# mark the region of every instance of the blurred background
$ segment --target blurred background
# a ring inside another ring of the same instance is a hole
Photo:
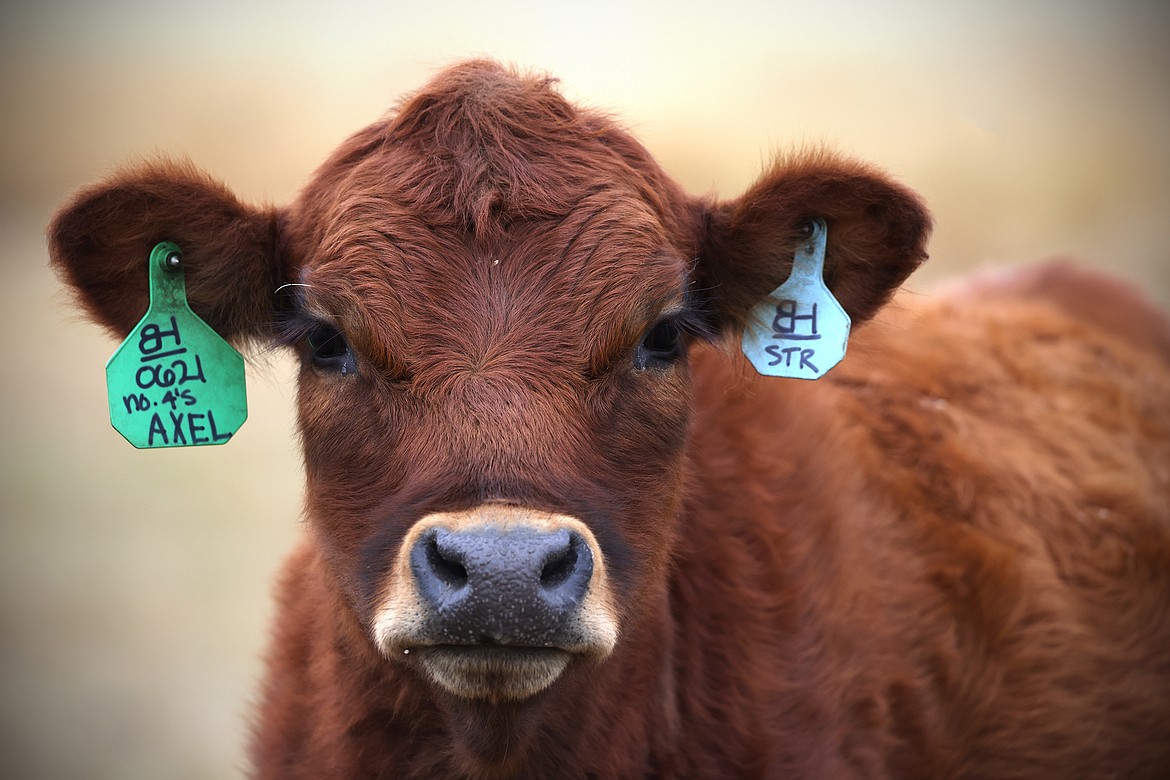
[[[1117,272],[1170,306],[1170,13],[1160,0],[1076,0],[917,2],[723,0],[717,3],[520,0],[409,3],[204,0],[198,3],[134,0],[9,2],[0,6],[0,469],[0,776],[7,778],[233,778],[244,774],[247,721],[271,614],[269,582],[301,528],[302,486],[294,429],[292,367],[284,355],[249,355],[250,420],[227,447],[137,452],[108,426],[102,367],[117,343],[80,319],[46,265],[43,229],[57,202],[130,159],[160,153],[187,155],[250,200],[286,202],[332,148],[453,60],[484,55],[558,76],[571,99],[619,114],[672,174],[693,192],[732,196],[748,186],[774,150],[819,142],[879,164],[925,196],[937,220],[930,261],[909,284],[919,291],[962,271],[1062,255]]]

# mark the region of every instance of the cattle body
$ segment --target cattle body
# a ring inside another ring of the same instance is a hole
[[[1170,773],[1170,324],[1122,284],[1061,264],[967,281],[932,299],[891,295],[923,259],[931,220],[916,195],[870,167],[820,151],[779,158],[744,195],[730,200],[688,197],[611,118],[570,106],[549,81],[474,61],[453,67],[342,145],[288,207],[249,206],[187,163],[150,162],[78,193],[49,226],[53,261],[95,319],[124,336],[147,308],[145,260],[157,240],[183,247],[191,307],[229,339],[284,344],[300,358],[298,406],[307,482],[307,535],[287,562],[251,751],[257,777],[1163,777]],[[828,226],[824,280],[856,324],[847,359],[816,383],[759,377],[734,348],[750,309],[786,278],[813,219]]]

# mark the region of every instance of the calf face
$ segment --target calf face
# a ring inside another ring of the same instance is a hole
[[[191,307],[229,339],[274,341],[295,350],[300,359],[299,418],[308,484],[308,513],[329,581],[379,652],[459,697],[492,701],[526,699],[553,684],[570,665],[604,660],[665,589],[687,475],[688,349],[739,330],[749,309],[786,277],[809,219],[822,218],[829,227],[825,279],[856,323],[868,318],[922,259],[929,218],[913,195],[866,167],[819,152],[778,161],[742,198],[724,202],[686,197],[634,140],[604,117],[576,110],[550,84],[477,61],[450,69],[388,116],[345,142],[288,208],[254,208],[189,166],[160,161],[131,170],[76,195],[49,227],[52,260],[93,316],[119,335],[128,332],[147,307],[146,259],[154,242],[171,239],[183,248]]]

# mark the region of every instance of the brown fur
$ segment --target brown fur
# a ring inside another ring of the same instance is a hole
[[[688,198],[612,120],[571,107],[543,80],[475,61],[450,69],[388,116],[345,142],[288,209],[251,209],[186,167],[150,165],[86,191],[64,207],[49,229],[54,262],[98,321],[125,333],[145,308],[145,259],[152,241],[170,237],[186,249],[193,307],[229,335],[280,337],[277,318],[292,313],[291,339],[303,358],[299,400],[311,528],[276,587],[279,609],[252,750],[258,777],[1162,777],[1170,772],[1170,329],[1164,317],[1118,283],[1061,265],[975,281],[933,301],[903,296],[854,333],[847,359],[818,383],[759,378],[734,351],[700,337],[709,328],[733,340],[750,306],[785,278],[805,219],[829,222],[826,279],[858,324],[872,317],[922,258],[930,220],[914,195],[869,167],[821,153],[779,160],[743,197],[725,202]],[[458,697],[433,685],[408,658],[384,658],[371,641],[371,625],[401,541],[419,517],[498,500],[574,516],[588,524],[604,555],[622,625],[615,651],[603,661],[575,660],[549,689],[522,701],[498,703]],[[682,309],[689,324],[685,358],[647,368],[632,365],[644,332]],[[326,321],[347,337],[357,373],[323,371],[302,339],[304,320]],[[303,283],[297,301],[272,292],[285,282]]]

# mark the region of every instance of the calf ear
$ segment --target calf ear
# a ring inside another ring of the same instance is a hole
[[[721,327],[742,330],[749,310],[789,277],[797,244],[807,240],[808,221],[820,217],[828,226],[824,274],[826,284],[856,324],[872,317],[913,270],[926,258],[925,246],[930,230],[930,216],[915,194],[870,167],[821,152],[779,161],[737,200],[704,205],[699,275]]]
[[[80,301],[94,319],[121,337],[126,335],[147,311],[149,300],[148,260],[153,246],[164,239],[176,243],[183,252],[187,297],[191,308],[225,338],[246,339],[264,334],[274,321],[273,293],[279,282],[276,210],[243,204],[226,187],[189,164],[157,160],[125,171],[79,192],[59,209],[47,230],[52,264],[77,293]]]

